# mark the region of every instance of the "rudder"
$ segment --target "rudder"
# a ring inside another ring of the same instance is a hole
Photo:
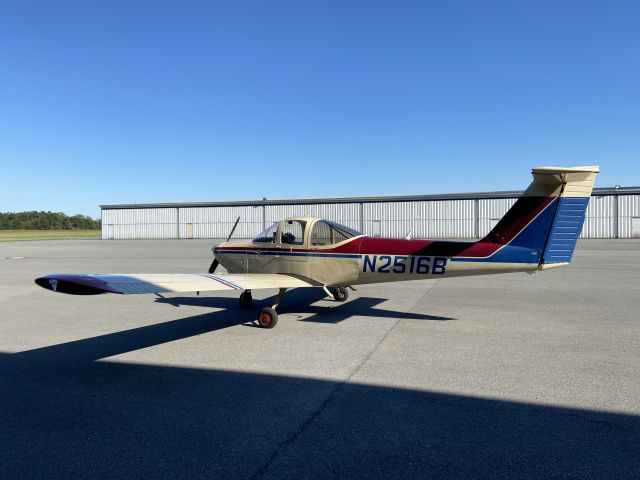
[[[555,181],[560,182],[561,188],[554,217],[545,246],[540,263],[546,265],[567,263],[571,262],[574,250],[585,220],[586,211],[596,177],[600,170],[596,165],[589,167],[560,168],[548,167],[543,167],[539,169],[533,169],[534,176],[538,170],[540,175],[551,175]]]

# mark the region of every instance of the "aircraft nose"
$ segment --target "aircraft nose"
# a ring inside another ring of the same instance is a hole
[[[220,262],[219,263],[218,255],[219,247],[225,244],[227,242],[221,242],[223,243],[213,246],[211,250],[212,250],[214,257],[214,259],[211,264],[207,272],[211,274],[215,272]]]
[[[228,244],[228,242],[221,242],[221,243],[214,245],[211,249],[214,254],[216,254],[221,246],[222,247],[229,245]]]

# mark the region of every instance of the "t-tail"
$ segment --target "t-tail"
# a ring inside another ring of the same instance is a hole
[[[583,167],[540,167],[531,169],[534,179],[532,183],[506,214],[481,242],[504,245],[502,256],[508,257],[501,261],[520,261],[516,258],[519,252],[527,252],[534,257],[541,269],[567,265],[571,260],[584,223],[586,210],[599,167],[595,166]],[[492,255],[494,261],[499,259]]]

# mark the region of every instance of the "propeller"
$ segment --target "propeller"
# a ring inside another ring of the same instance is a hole
[[[209,275],[210,274],[213,274],[215,271],[219,263],[220,262],[216,259],[214,259],[208,270]]]
[[[208,270],[209,275],[210,274],[214,273],[219,264],[218,260],[214,258],[214,259]],[[231,238],[240,220],[240,215],[236,220],[227,238],[226,242],[228,242]]]
[[[228,242],[231,238],[240,220],[240,215],[236,220],[226,241]]]

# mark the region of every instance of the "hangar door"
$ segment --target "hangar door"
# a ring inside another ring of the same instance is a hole
[[[636,238],[640,237],[640,217],[632,217],[632,237]]]

